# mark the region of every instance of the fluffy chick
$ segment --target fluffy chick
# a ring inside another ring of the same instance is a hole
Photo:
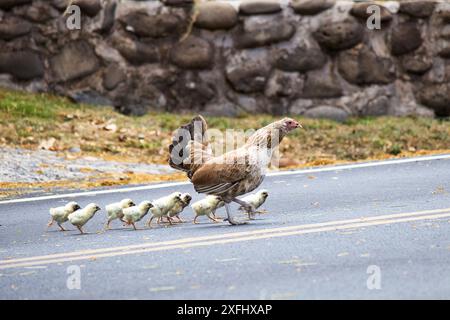
[[[196,202],[193,204],[191,206],[195,214],[194,220],[193,223],[197,225],[197,221],[196,221],[199,216],[205,215],[210,219],[215,222],[216,222],[220,221],[215,218],[215,211],[222,201],[222,199],[218,196],[212,195],[208,195],[208,196],[201,200]]]
[[[90,204],[89,204],[84,208],[78,210],[72,213],[68,216],[68,219],[72,225],[76,226],[81,233],[82,234],[84,234],[82,228],[94,215],[97,211],[101,210],[101,209],[97,204],[93,203],[92,203]]]
[[[62,226],[61,224],[68,221],[68,216],[75,211],[81,208],[76,202],[70,202],[63,206],[54,208],[50,208],[49,213],[50,211],[51,219],[47,225],[47,227],[48,227],[52,226],[55,221],[59,227],[62,231],[66,231]]]
[[[181,195],[181,201],[179,201],[170,209],[168,213],[168,217],[172,218],[175,217],[177,218],[179,222],[183,222],[179,215],[183,211],[185,207],[189,205],[192,199],[191,195],[189,193],[185,193]]]
[[[181,194],[180,192],[174,192],[174,193],[156,200],[152,201],[153,207],[151,208],[152,216],[147,223],[147,226],[151,227],[151,222],[155,217],[159,219],[166,216],[170,224],[172,224],[172,218],[167,215],[170,210],[178,203],[182,203]]]
[[[264,189],[257,192],[258,193],[251,194],[241,199],[243,201],[244,201],[252,206],[253,206],[254,209],[258,209],[266,200],[268,196],[268,191]],[[247,212],[249,219],[253,219],[253,215],[252,213],[247,211]],[[241,206],[238,210],[245,210],[245,208]],[[261,211],[258,212],[261,213]]]
[[[119,219],[123,222],[125,222],[123,219],[124,214],[123,213],[123,209],[135,206],[135,203],[130,199],[124,199],[119,202],[114,203],[110,204],[105,207],[108,219],[105,228],[107,231],[110,227],[110,224],[112,220]]]
[[[137,229],[135,223],[141,220],[149,211],[153,206],[153,204],[149,201],[144,201],[139,204],[140,205],[130,207],[123,209],[123,219],[125,223],[129,225],[131,224],[136,231]]]

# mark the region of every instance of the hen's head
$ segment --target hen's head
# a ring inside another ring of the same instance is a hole
[[[303,128],[301,124],[295,120],[291,118],[285,118],[279,121],[280,129],[285,132],[287,133],[297,128]]]

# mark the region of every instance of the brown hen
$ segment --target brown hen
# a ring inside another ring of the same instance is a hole
[[[232,217],[229,206],[229,202],[235,202],[244,207],[247,212],[254,213],[255,209],[249,204],[236,198],[254,190],[262,183],[268,166],[271,161],[273,152],[287,133],[302,126],[296,121],[288,117],[272,123],[256,131],[243,146],[220,156],[214,157],[208,147],[207,124],[204,118],[200,115],[193,118],[190,123],[179,128],[172,138],[172,143],[169,147],[170,156],[169,163],[171,167],[186,172],[195,189],[199,193],[220,196],[224,202],[228,218],[226,219],[231,225],[243,224]]]

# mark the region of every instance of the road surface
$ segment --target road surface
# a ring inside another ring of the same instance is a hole
[[[60,195],[0,202],[0,299],[311,299],[450,298],[450,155],[287,172],[268,176],[261,187],[269,190],[269,198],[263,207],[268,211],[247,225],[231,226],[226,223],[212,223],[205,216],[199,219],[200,224],[185,223],[170,227],[164,226],[134,231],[114,221],[112,230],[101,234],[106,212],[100,211],[86,226],[87,235],[79,235],[73,226],[67,225],[72,231],[60,232],[55,227],[46,233],[46,224],[49,219],[48,208],[74,199],[83,206],[93,201],[102,206],[129,196],[136,201],[151,200],[174,191],[191,192],[195,201],[201,198],[188,183],[167,184],[83,193],[74,196]],[[192,212],[189,207],[182,215],[185,220],[192,221]],[[219,215],[226,216],[223,208],[218,210]]]

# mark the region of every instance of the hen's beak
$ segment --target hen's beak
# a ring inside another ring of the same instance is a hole
[[[303,128],[303,126],[298,122],[296,122],[296,128]]]

